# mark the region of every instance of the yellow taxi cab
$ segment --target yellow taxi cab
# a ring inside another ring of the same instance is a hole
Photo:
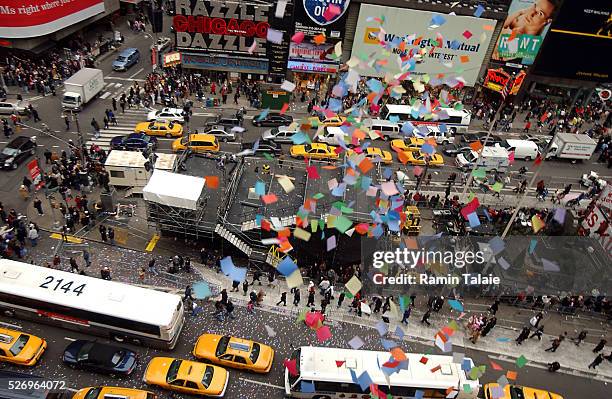
[[[421,138],[411,137],[405,140],[403,139],[398,139],[392,140],[390,144],[391,148],[397,151],[413,151],[420,150],[423,145],[425,144],[425,140]]]
[[[158,386],[162,388],[188,394],[203,395],[215,397],[223,397],[228,384],[229,374],[226,370],[220,367],[197,362],[173,358],[163,357],[154,357],[149,363],[145,371],[143,379],[145,383]]]
[[[426,157],[430,158],[428,162],[430,166],[440,166],[444,165],[444,161],[441,155],[436,153],[429,155],[424,153],[420,151],[405,151],[404,153],[406,160],[408,164],[417,165],[425,165],[427,162]]]
[[[393,161],[392,154],[388,151],[386,151],[376,147],[367,147],[363,152],[366,156],[372,160],[379,159],[386,164],[391,164]],[[352,155],[357,153],[352,150],[348,150],[346,154],[350,156]]]
[[[271,369],[274,357],[274,350],[269,346],[249,340],[233,337],[214,334],[203,334],[198,339],[193,350],[193,354],[196,358],[201,359],[229,367],[243,369],[259,373],[267,373]]]
[[[77,391],[71,399],[105,399],[110,398],[133,399],[157,399],[157,395],[151,392],[144,390],[120,387],[104,386],[97,387],[89,387],[83,388]]]
[[[319,126],[326,127],[337,127],[342,126],[345,121],[346,121],[346,117],[336,115],[333,116],[321,118],[317,116],[310,117],[308,120],[311,126],[315,127]]]
[[[309,145],[295,145],[291,146],[290,151],[290,155],[295,158],[318,159],[338,159],[339,155],[335,151],[336,147],[332,146],[322,143],[313,143]]]
[[[0,362],[6,362],[24,366],[32,366],[36,364],[44,352],[47,347],[47,343],[44,339],[28,334],[3,328],[0,328]]]
[[[183,127],[179,123],[171,122],[142,122],[137,124],[134,130],[137,133],[141,133],[152,136],[164,136],[168,138],[174,137],[178,137],[182,136],[183,132]]]
[[[217,139],[214,135],[208,134],[190,134],[186,136],[172,141],[172,149],[174,152],[183,151],[189,149],[195,152],[218,152],[220,148],[219,143]]]
[[[497,399],[564,399],[561,395],[543,390],[527,387],[508,384],[503,389],[504,396]],[[496,383],[489,383],[484,386],[485,399],[493,399],[492,391],[500,385]]]

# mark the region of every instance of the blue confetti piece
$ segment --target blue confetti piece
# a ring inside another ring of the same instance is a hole
[[[393,115],[389,117],[389,121],[393,123],[398,123],[399,121],[399,117],[397,115]]]
[[[423,153],[431,155],[435,152],[435,148],[430,144],[428,143],[424,143],[421,149],[421,150]]]
[[[463,359],[462,366],[461,364],[461,369],[466,372],[468,372],[471,370],[472,366],[472,364],[470,360],[468,359]]]
[[[392,340],[382,339],[381,338],[381,342],[385,350],[389,351],[394,348],[398,346],[399,346],[396,342]]]
[[[476,212],[471,212],[473,213],[467,214],[470,227],[473,228],[480,226],[480,221]]]
[[[446,19],[441,15],[437,14],[432,17],[430,25],[435,25],[440,26],[447,22],[446,21]]]
[[[464,308],[462,304],[457,300],[451,299],[453,300],[449,300],[448,302],[451,308],[460,312],[464,312]]]
[[[417,390],[415,393],[415,399],[423,399],[424,393],[425,392],[421,390]]]
[[[266,117],[269,113],[269,108],[267,108],[264,110],[256,117],[257,121],[260,121],[266,118]]]
[[[287,256],[278,264],[277,268],[278,272],[284,276],[290,276],[294,271],[298,269],[297,265],[294,262],[289,256]]]
[[[240,282],[240,283],[244,281],[246,277],[247,272],[247,268],[234,267],[232,271],[230,272],[228,276],[231,280],[231,281]]]
[[[441,123],[438,127],[440,131],[440,132],[445,133],[448,131],[447,126],[445,123]]]
[[[302,380],[301,383],[301,387],[300,391],[304,393],[314,393],[315,391],[315,387],[314,383]]]
[[[473,15],[478,18],[481,17],[481,16],[485,10],[483,6],[479,4],[475,11]]]
[[[387,167],[383,171],[383,177],[386,179],[390,179],[392,175],[393,172],[392,169]]]
[[[401,132],[409,136],[414,135],[415,127],[410,122],[406,122],[402,125]]]
[[[220,260],[220,263],[221,269],[224,275],[229,275],[231,272],[235,267],[233,263],[232,258],[228,256]]]
[[[373,382],[367,371],[365,371],[358,377],[358,382],[362,391],[366,391]]]
[[[257,195],[261,196],[265,195],[265,183],[261,181],[257,181],[255,184],[254,190]]]
[[[291,136],[291,139],[293,143],[293,144],[298,145],[310,142],[309,136],[308,136],[304,133],[300,131]]]

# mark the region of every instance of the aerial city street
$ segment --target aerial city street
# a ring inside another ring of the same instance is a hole
[[[594,0],[2,0],[0,10],[0,399],[147,399],[217,397],[236,399],[310,398],[409,399],[605,399],[612,391],[612,181],[612,1]]]

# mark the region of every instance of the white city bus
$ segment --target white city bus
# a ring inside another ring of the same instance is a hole
[[[182,298],[177,295],[106,280],[66,272],[5,259],[0,259],[0,314],[10,317],[18,317],[51,324],[93,335],[107,336],[119,342],[130,342],[160,348],[172,349],[176,344],[184,323],[184,316]]]
[[[446,124],[448,130],[452,133],[463,132],[467,132],[471,121],[471,114],[465,110],[456,110],[453,108],[439,108],[442,110],[449,116],[447,118],[436,120],[425,120],[422,118],[412,116],[413,107],[406,105],[387,104],[382,108],[380,116],[381,118],[389,120],[393,117],[397,117],[400,123],[408,121],[416,126],[421,125],[432,125],[437,126],[443,123]]]
[[[452,387],[457,399],[476,399],[480,388],[479,380],[470,380],[459,363],[454,363],[451,356],[427,355],[427,364],[421,362],[423,354],[406,354],[408,361],[408,368],[392,374],[387,380],[380,366],[393,359],[389,352],[383,352],[303,346],[292,353],[291,360],[296,360],[297,375],[292,375],[286,367],[285,374],[285,394],[289,397],[326,399],[339,398],[370,398],[369,388],[363,391],[358,383],[354,382],[351,369],[358,378],[366,370],[373,383],[378,385],[380,390],[396,399],[406,399],[415,397],[417,391],[423,391],[423,399],[448,398],[447,391]],[[470,367],[475,366],[470,358],[464,358],[470,363]],[[341,366],[337,366],[337,361],[343,362]],[[439,370],[432,372],[432,370],[440,366]]]

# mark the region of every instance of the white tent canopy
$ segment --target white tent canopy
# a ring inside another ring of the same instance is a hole
[[[173,173],[162,170],[154,170],[154,171],[148,183],[143,189],[143,195],[145,200],[165,205],[195,210],[197,209],[197,203],[205,184],[204,178]]]

